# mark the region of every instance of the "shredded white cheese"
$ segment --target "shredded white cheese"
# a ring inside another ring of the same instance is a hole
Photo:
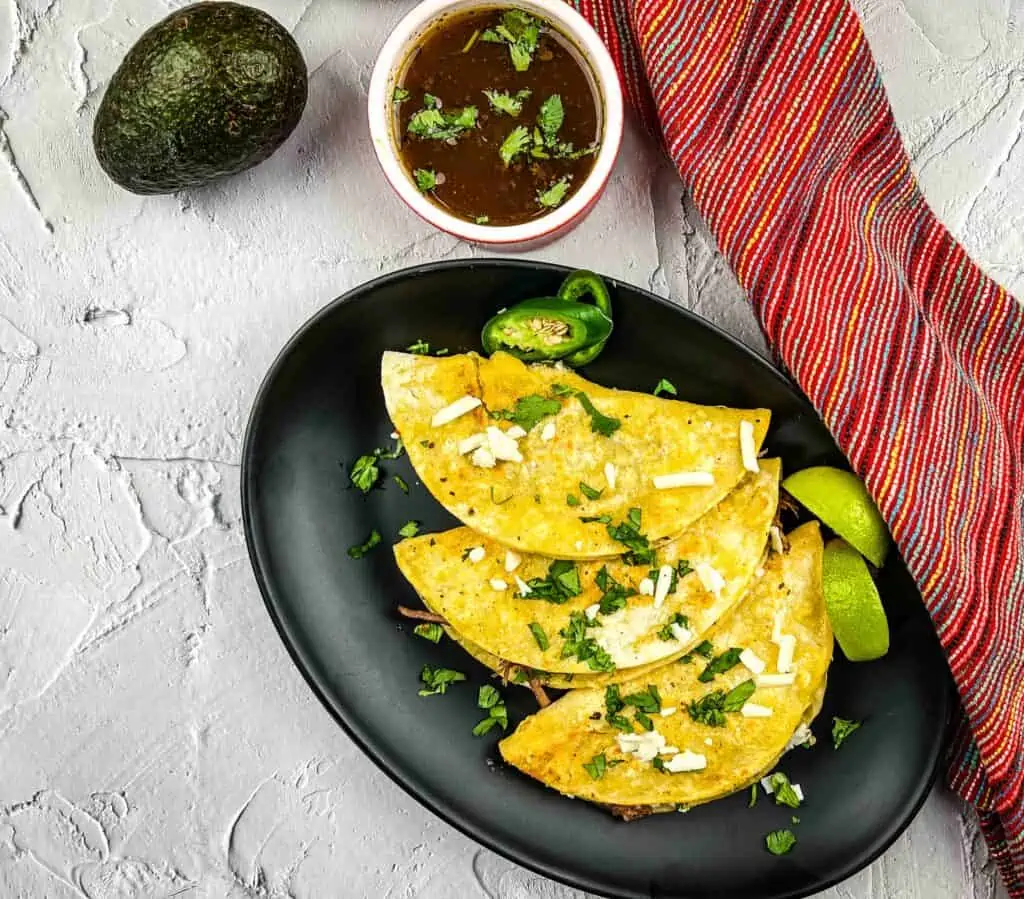
[[[672,622],[670,625],[670,630],[677,641],[685,643],[692,639],[693,635],[691,631],[681,625],[677,622]]]
[[[616,486],[617,472],[616,466],[613,463],[609,462],[605,464],[604,469],[605,478],[609,489],[614,490]]]
[[[595,620],[598,614],[600,609],[600,604],[596,603],[586,607],[585,612],[586,617],[591,621]]]
[[[543,427],[540,436],[542,441],[551,441],[556,436],[556,426],[554,421],[548,421]]]
[[[781,531],[778,526],[772,525],[770,528],[769,533],[772,550],[776,553],[780,555],[784,553],[784,543],[783,543]]]
[[[391,439],[395,440],[399,439],[400,435],[397,431],[392,431],[390,435]]]
[[[653,477],[653,484],[656,489],[669,489],[683,487],[712,486],[714,482],[714,475],[710,472],[690,471],[667,474]]]
[[[486,430],[490,449],[496,459],[504,461],[517,462],[522,462],[523,458],[515,440],[495,426],[488,426]]]
[[[797,728],[787,743],[784,751],[787,752],[798,746],[802,746],[809,743],[813,746],[814,737],[809,726],[802,722]]]
[[[532,594],[532,590],[528,584],[523,579],[517,575],[515,578],[516,585],[520,595],[525,596]]]
[[[704,740],[705,745],[710,747],[713,746],[713,742],[712,738],[708,737],[707,736]]]
[[[792,686],[795,682],[795,672],[787,673],[770,673],[760,674],[756,676],[755,681],[757,687],[767,687],[765,688]]]
[[[671,584],[673,572],[673,568],[668,565],[662,565],[659,570],[654,592],[654,604],[655,608],[660,608],[668,595]]]
[[[670,745],[666,745],[665,747],[660,750],[659,755],[664,756],[668,756],[676,754],[680,751],[678,747]]]
[[[774,612],[772,639],[773,642],[778,643],[781,637],[784,615],[784,610],[779,609]]]
[[[467,557],[472,563],[477,563],[483,560],[486,554],[485,549],[480,545],[469,550]]]
[[[777,665],[777,670],[782,673],[789,673],[793,668],[794,657],[796,645],[796,636],[789,634],[782,634],[778,642],[779,650]]]
[[[762,778],[760,782],[762,787],[767,795],[773,795],[774,789],[772,785],[770,776],[765,776],[767,777]]]
[[[739,431],[739,440],[743,467],[750,472],[758,472],[759,468],[754,439],[754,426],[752,422],[744,420],[740,422]]]
[[[764,661],[759,658],[751,649],[743,649],[739,656],[740,662],[749,670],[756,675],[760,675],[764,671],[766,666]]]
[[[504,565],[506,572],[510,573],[516,570],[521,563],[522,559],[520,555],[511,550],[507,550],[505,556],[505,561]]]
[[[664,768],[672,773],[693,772],[703,770],[707,767],[707,761],[705,755],[688,750],[684,750],[665,762],[664,763]]]
[[[702,562],[698,562],[695,567],[695,571],[699,579],[706,590],[718,597],[722,589],[726,586],[726,582],[719,572],[712,565]]]
[[[661,707],[660,716],[664,718],[669,717],[675,714],[677,710],[676,706]]]
[[[483,468],[494,468],[496,465],[496,458],[490,449],[486,446],[480,446],[472,452],[470,459],[471,463],[475,466]]]
[[[791,783],[791,786],[794,792],[797,796],[800,802],[803,802],[805,797],[800,784],[796,783]]]
[[[481,405],[481,400],[477,397],[465,395],[435,413],[431,421],[432,427],[440,427],[451,422],[464,415]]]
[[[506,431],[507,436],[513,439],[517,440],[521,439],[527,435],[527,431],[518,425],[514,425]]]
[[[485,445],[487,439],[485,433],[476,433],[459,441],[457,448],[459,455],[465,455]]]
[[[653,580],[648,577],[644,577],[639,583],[637,588],[639,593],[643,595],[653,596],[655,591],[655,585]]]
[[[507,590],[508,585],[506,581],[500,578],[492,578],[489,583],[493,590],[499,591],[503,591]]]
[[[740,711],[742,716],[748,718],[766,718],[772,716],[773,710],[769,707],[755,703],[747,702],[742,707]]]

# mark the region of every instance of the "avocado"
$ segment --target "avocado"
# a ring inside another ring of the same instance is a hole
[[[202,2],[179,9],[149,29],[129,51],[109,83],[95,119],[92,144],[101,167],[121,187],[138,194],[170,193],[243,171],[266,159],[286,140],[301,118],[308,92],[307,66],[290,32],[266,13],[232,2]]]

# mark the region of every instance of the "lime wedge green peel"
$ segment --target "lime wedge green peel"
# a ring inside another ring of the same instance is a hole
[[[891,542],[886,524],[861,480],[849,472],[825,466],[818,466],[799,471],[788,477],[782,483],[783,488],[838,535],[846,541],[877,567],[882,567]]]
[[[886,616],[879,595],[863,557],[843,540],[834,539],[825,546],[822,573],[825,604],[835,637],[845,656],[855,662],[875,660],[885,655],[889,647],[889,630]]]

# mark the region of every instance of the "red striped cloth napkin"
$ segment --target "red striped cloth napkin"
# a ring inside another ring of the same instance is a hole
[[[776,354],[813,403],[878,503],[931,613],[962,698],[963,721],[955,740],[949,778],[953,788],[976,807],[992,853],[1014,899],[1024,892],[1024,308],[978,268],[932,213],[918,187],[858,18],[846,0],[574,0],[609,45],[636,108],[663,142],[746,293]]]

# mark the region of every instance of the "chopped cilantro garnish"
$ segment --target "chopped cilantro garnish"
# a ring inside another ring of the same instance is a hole
[[[791,823],[794,825],[798,825],[800,822],[800,818],[797,816],[791,816]]]
[[[474,220],[475,223],[479,225],[484,225],[489,223],[489,217],[485,215],[480,215],[482,216],[477,216]]]
[[[473,33],[461,49],[462,54],[468,53],[480,37],[481,31],[478,27]]]
[[[625,704],[621,697],[618,684],[606,687],[605,695],[606,719],[611,726],[626,733],[634,733],[633,724],[624,716],[619,713],[625,708]]]
[[[717,690],[707,694],[699,699],[691,702],[688,707],[689,714],[694,721],[713,727],[723,727],[726,723],[725,713],[739,711],[755,690],[755,684],[753,680],[747,680],[738,685],[727,693]]]
[[[493,28],[486,29],[482,34],[480,39],[485,42],[507,44],[514,69],[518,72],[523,72],[528,70],[537,47],[540,33],[540,22],[525,11],[510,8],[503,13],[501,23]]]
[[[434,643],[439,643],[444,633],[442,626],[438,623],[434,622],[422,623],[415,626],[413,632],[415,635]]]
[[[837,717],[833,717],[833,721],[832,736],[834,749],[838,750],[848,737],[861,726],[861,722],[841,718]]]
[[[564,640],[560,658],[576,658],[579,662],[584,663],[593,671],[605,672],[614,670],[615,666],[609,654],[592,638],[586,635],[587,628],[595,626],[595,623],[589,621],[582,611],[571,612],[568,625],[558,633]]]
[[[785,829],[783,830],[778,830],[768,833],[765,840],[768,851],[777,856],[787,854],[793,847],[797,843],[796,838],[790,830]]]
[[[678,584],[678,575],[677,570],[673,568],[670,573],[670,579],[669,581],[668,596],[676,591]],[[652,568],[649,572],[648,577],[656,584],[660,575],[660,568]]]
[[[564,108],[560,95],[554,93],[542,103],[537,118],[537,123],[543,137],[544,143],[549,146],[555,143],[559,131],[564,121]]]
[[[374,450],[374,455],[378,458],[390,460],[399,458],[404,453],[404,444],[400,437],[395,439],[395,446],[390,450],[386,450],[382,448],[378,448]]]
[[[567,494],[566,499],[566,504],[571,507],[575,507],[580,505],[580,501],[578,497],[572,494]]]
[[[783,805],[794,809],[799,807],[801,803],[799,796],[794,789],[789,779],[785,773],[779,771],[770,775],[769,780],[769,785],[772,790],[772,795],[777,805]]]
[[[751,784],[750,794],[750,798],[748,802],[748,808],[753,808],[756,804],[758,797],[758,783]]]
[[[653,722],[647,714],[638,710],[635,714],[635,719],[645,731],[652,731],[654,728]]]
[[[549,640],[543,628],[539,623],[534,622],[529,624],[529,629],[541,651],[547,651],[549,647]]]
[[[347,550],[349,557],[353,559],[361,559],[371,550],[379,544],[382,540],[381,535],[375,528],[363,543],[351,546]]]
[[[430,355],[430,343],[421,339],[419,339],[407,347],[407,351],[415,354],[424,355]]]
[[[607,760],[603,752],[594,756],[589,763],[584,763],[582,767],[584,768],[593,780],[600,780],[604,775],[607,768]]]
[[[603,492],[602,490],[598,490],[581,481],[580,480],[579,485],[581,493],[589,500],[596,500],[600,498]]]
[[[507,91],[487,90],[483,91],[493,109],[512,117],[517,117],[522,111],[524,101],[531,96],[531,91],[527,89],[517,91],[514,95]]]
[[[438,185],[437,175],[433,170],[423,169],[415,169],[413,173],[418,189],[422,192],[428,192],[434,189]]]
[[[514,494],[510,493],[500,500],[496,492],[496,488],[493,484],[490,488],[490,497],[492,502],[497,505],[503,505],[513,498]]]
[[[379,480],[380,474],[376,455],[361,455],[353,464],[349,475],[351,483],[365,494],[369,492]]]
[[[477,704],[479,708],[487,710],[488,715],[475,726],[472,732],[474,736],[481,736],[489,732],[494,726],[499,725],[503,730],[507,729],[508,723],[506,707],[498,690],[488,684],[479,688]]]
[[[724,673],[737,665],[740,659],[741,648],[731,647],[724,652],[713,658],[698,677],[698,680],[703,683],[708,683],[712,681],[716,675]]]
[[[566,397],[576,393],[575,389],[559,383],[552,384],[551,390],[553,395],[559,397]]]
[[[677,561],[676,568],[676,574],[678,578],[684,577],[694,570],[691,566],[688,560],[682,559]]]
[[[393,96],[393,102],[400,103],[408,99],[410,95],[409,91],[400,86],[394,89]]]
[[[648,685],[645,690],[622,697],[622,702],[626,705],[633,705],[640,711],[653,714],[661,711],[661,698],[656,685]]]
[[[506,167],[510,165],[517,155],[525,151],[530,141],[529,131],[525,126],[519,125],[509,133],[499,148],[499,155]]]
[[[587,523],[598,522],[606,525],[610,525],[612,520],[610,515],[605,514],[600,516],[582,516],[578,519],[583,523]]]
[[[427,665],[422,668],[420,678],[424,686],[419,691],[419,696],[428,696],[446,693],[449,686],[454,683],[466,680],[466,676],[462,673],[454,670]]]
[[[588,396],[583,391],[577,391],[575,395],[585,410],[591,416],[591,428],[593,432],[609,437],[622,426],[619,419],[602,414],[593,404]]]
[[[419,532],[419,523],[414,520],[410,520],[401,527],[398,532],[399,536],[406,538],[415,537]]]
[[[455,140],[467,130],[477,125],[477,107],[469,106],[442,112],[438,99],[429,94],[424,94],[424,108],[413,114],[408,123],[407,130],[409,134],[423,139],[447,141]]]
[[[545,190],[537,192],[537,200],[540,205],[546,208],[554,208],[560,205],[564,201],[569,189],[570,176],[563,176],[562,178],[552,183]]]
[[[663,394],[667,394],[673,396],[677,396],[677,389],[672,383],[665,378],[660,379],[653,392],[653,396],[659,396]]]
[[[578,569],[574,562],[566,560],[556,560],[549,565],[547,576],[543,578],[532,578],[527,583],[531,591],[522,598],[531,599],[542,599],[555,604],[563,604],[571,598],[579,595],[582,591]]]
[[[608,572],[606,566],[602,566],[595,577],[595,583],[603,594],[599,602],[599,614],[608,615],[625,608],[627,598],[636,595],[636,590],[618,583]]]
[[[403,492],[407,494],[410,492],[409,487],[405,480],[399,475],[394,475],[393,480],[396,484]]]
[[[666,641],[672,641],[677,639],[672,629],[672,625],[677,625],[685,629],[689,629],[689,621],[687,616],[677,612],[672,616],[671,620],[662,627],[658,632],[659,639]]]
[[[625,562],[630,565],[649,565],[655,563],[655,551],[650,545],[648,538],[639,531],[641,523],[641,510],[635,507],[630,509],[627,519],[614,526],[609,524],[606,529],[610,537],[625,546],[628,550],[623,557]]]
[[[534,394],[518,398],[513,409],[498,410],[491,413],[492,418],[507,420],[529,432],[544,418],[557,414],[561,408],[561,404],[556,400],[543,397]]]

